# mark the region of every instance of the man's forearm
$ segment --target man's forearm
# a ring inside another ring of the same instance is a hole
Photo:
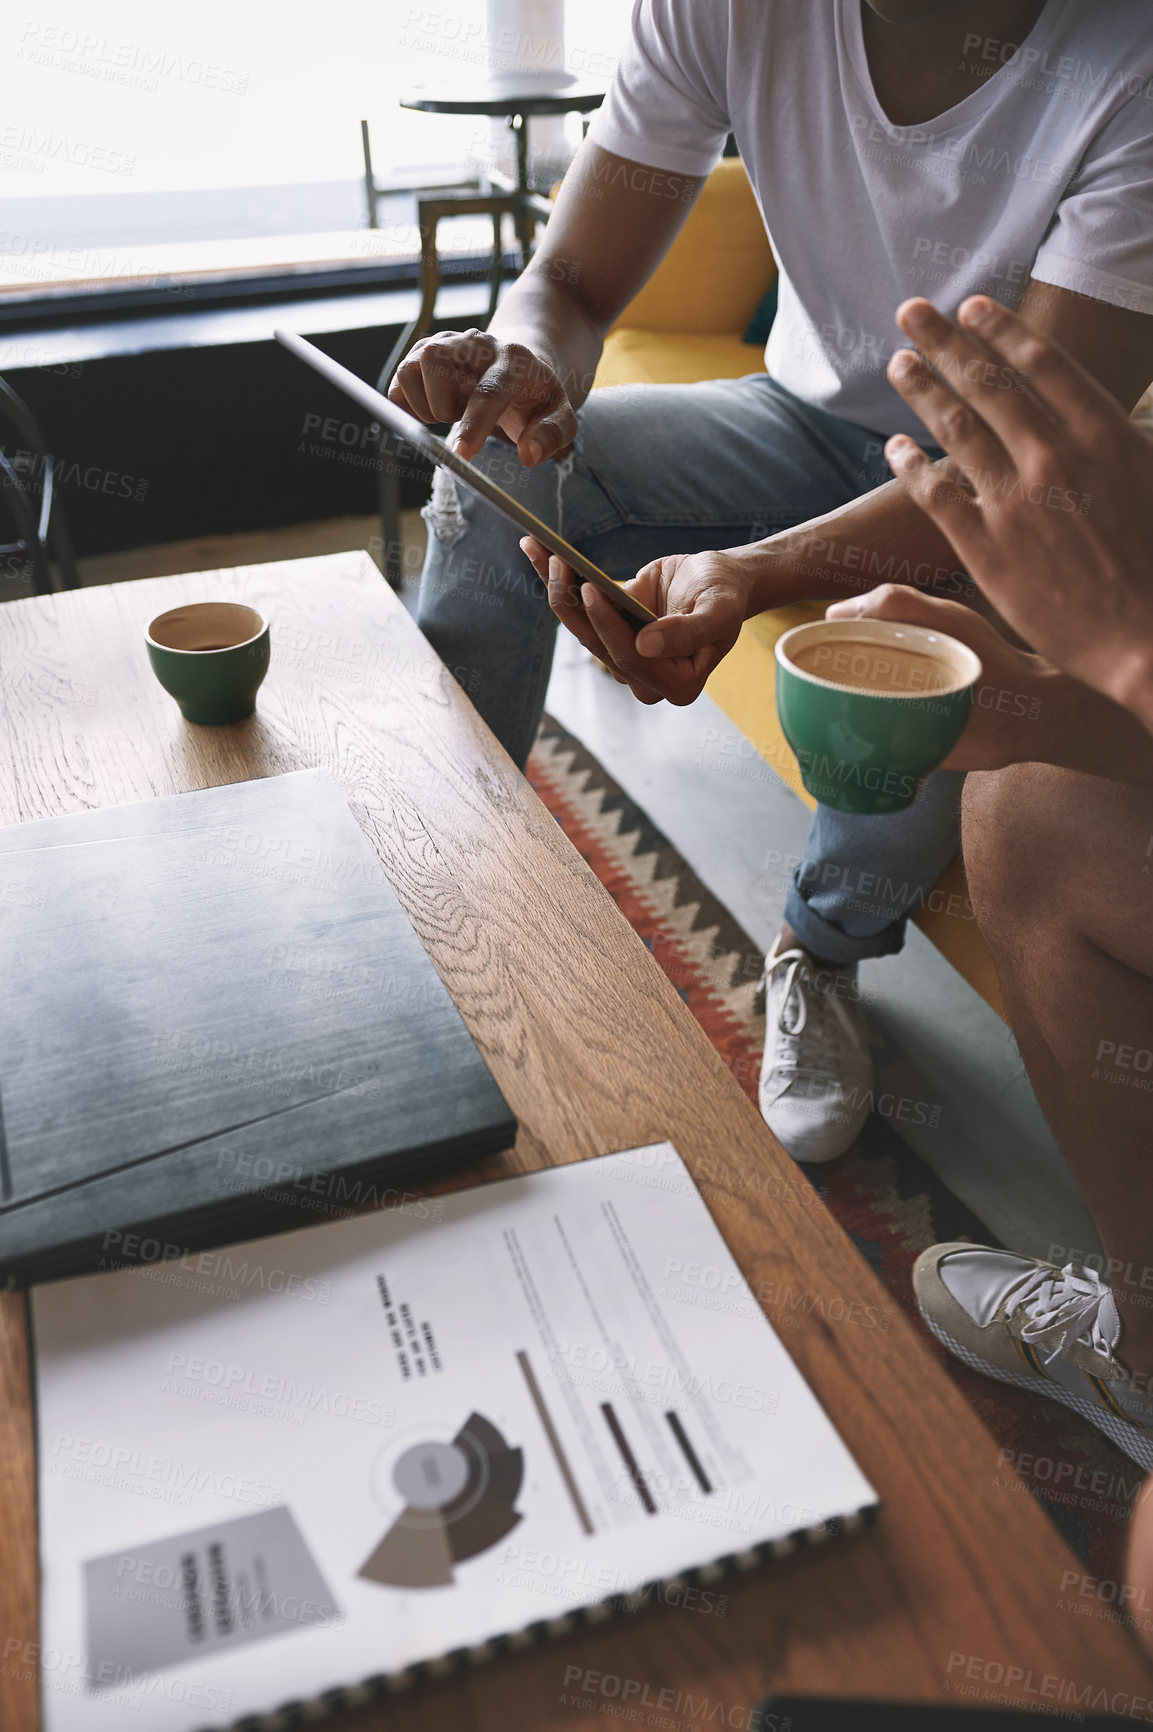
[[[771,537],[749,550],[752,578],[749,615],[803,600],[835,600],[888,583],[908,584],[937,597],[973,603],[979,597],[975,586],[959,565],[950,544],[910,499],[898,482],[890,482],[825,515]]]
[[[504,297],[489,328],[492,334],[507,342],[518,342],[549,363],[560,379],[574,409],[579,409],[589,394],[603,345],[605,331],[574,288],[553,275],[561,261],[537,261],[516,281]]]
[[[1053,670],[1039,676],[1035,688],[1035,702],[1015,725],[1011,762],[1038,761],[1119,781],[1153,787],[1153,736],[1134,713],[1070,676]]]
[[[1153,737],[1153,644],[1146,633],[1135,634],[1128,658],[1116,667],[1110,690],[1115,702],[1123,706],[1137,716]]]

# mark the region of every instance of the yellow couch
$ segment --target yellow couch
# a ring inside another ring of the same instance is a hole
[[[760,350],[740,340],[754,311],[777,272],[747,173],[738,159],[727,159],[717,166],[664,261],[609,333],[594,386],[733,378],[762,370]],[[822,615],[824,604],[803,603],[762,614],[746,623],[737,645],[708,681],[707,692],[810,808],[815,803],[802,786],[796,762],[780,732],[775,703],[775,642],[791,626]],[[915,919],[950,962],[1002,1017],[1004,1009],[992,961],[968,906],[962,862],[958,856],[946,870]]]
[[[594,385],[688,382],[712,378],[735,378],[760,370],[760,351],[740,340],[760,300],[778,273],[747,173],[739,159],[726,159],[717,166],[656,273],[629,305],[608,336]]]

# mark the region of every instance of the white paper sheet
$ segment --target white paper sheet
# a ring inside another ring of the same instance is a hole
[[[45,1732],[118,1732],[135,1723],[156,1732],[214,1726],[474,1645],[874,1505],[876,1498],[750,1293],[674,1148],[664,1143],[234,1247],[43,1286],[32,1293],[37,1368]]]

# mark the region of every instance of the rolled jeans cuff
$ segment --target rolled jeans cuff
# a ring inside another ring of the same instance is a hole
[[[793,874],[784,909],[784,919],[796,935],[802,947],[823,961],[846,966],[867,958],[887,956],[899,952],[903,947],[908,916],[899,917],[877,933],[862,937],[849,936],[826,920],[811,907],[805,896],[798,869]]]

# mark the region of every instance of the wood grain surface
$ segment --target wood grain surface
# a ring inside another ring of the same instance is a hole
[[[632,1711],[635,1725],[756,1728],[755,1708],[769,1690],[1027,1706],[1153,1719],[1153,1674],[1128,1632],[1103,1619],[1073,1615],[1066,1577],[1078,1564],[927,1348],[760,1120],[657,965],[433,654],[365,555],[332,556],[231,572],[149,580],[0,607],[0,824],[317,765],[337,777],[522,1127],[514,1150],[485,1162],[482,1176],[529,1170],[667,1138],[679,1148],[751,1286],[884,1502],[876,1528],[738,1579],[722,1613],[663,1604],[340,1717],[348,1732],[504,1732],[511,1726],[574,1731]],[[22,1297],[6,1294],[0,1312],[0,1724],[6,1732],[32,1732],[38,1723],[33,1431]],[[141,637],[148,619],[183,600],[241,599],[271,614],[273,661],[254,719],[225,729],[191,728],[151,677]],[[269,1648],[269,1707],[277,1703],[274,1652]]]

